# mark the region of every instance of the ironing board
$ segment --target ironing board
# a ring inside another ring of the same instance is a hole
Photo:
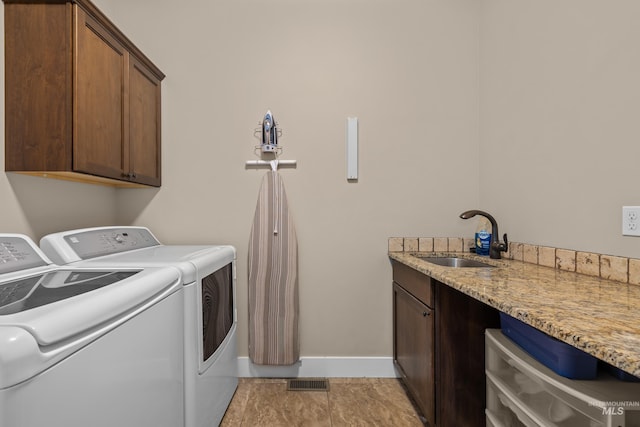
[[[297,252],[297,240],[292,217],[288,207],[287,199],[282,179],[275,169],[265,175],[262,181],[250,236],[248,262],[249,280],[249,357],[253,363],[263,365],[291,365],[299,360],[298,318],[299,314]]]

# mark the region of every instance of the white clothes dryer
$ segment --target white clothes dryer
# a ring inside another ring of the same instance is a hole
[[[118,265],[132,268],[174,266],[180,270],[184,289],[184,341],[185,427],[210,427],[219,425],[237,387],[238,382],[236,324],[237,318],[235,291],[236,275],[235,266],[236,250],[230,245],[162,245],[147,227],[100,227],[68,231],[45,236],[40,242],[41,248],[55,263],[96,267],[107,265]]]
[[[183,297],[179,271],[174,268],[106,268],[59,267],[53,264],[27,236],[16,234],[0,234],[0,427],[72,427],[155,426],[174,427],[182,424],[184,411],[182,370],[183,366],[182,337]]]

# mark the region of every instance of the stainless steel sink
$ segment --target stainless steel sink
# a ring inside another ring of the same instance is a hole
[[[442,266],[458,268],[470,268],[495,267],[492,265],[488,264],[474,260],[465,258],[449,257],[442,257],[422,256],[424,257],[417,257],[428,262]]]

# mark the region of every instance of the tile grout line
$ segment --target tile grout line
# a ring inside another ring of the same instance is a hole
[[[329,416],[329,423],[330,427],[333,427],[333,413],[331,409],[331,397],[330,393],[333,387],[332,383],[331,383],[330,379],[327,379],[329,385],[329,389],[326,391],[327,403],[327,409]]]

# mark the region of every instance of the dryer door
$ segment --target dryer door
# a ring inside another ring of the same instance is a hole
[[[203,332],[202,343],[202,358],[201,363],[206,362],[213,355],[225,338],[233,326],[234,316],[233,285],[233,275],[232,264],[230,263],[220,269],[210,274],[202,279],[202,328]]]

